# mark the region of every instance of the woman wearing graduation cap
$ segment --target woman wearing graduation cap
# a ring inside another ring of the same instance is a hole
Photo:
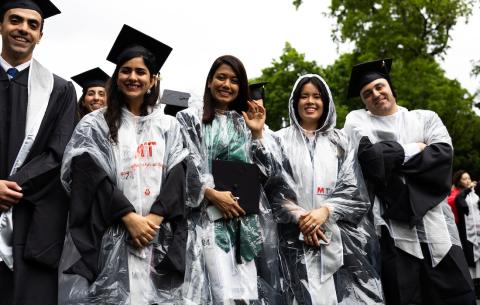
[[[87,114],[95,110],[105,107],[107,104],[106,88],[107,82],[110,77],[101,69],[97,67],[90,70],[84,72],[72,77],[73,82],[74,81],[82,87],[82,95],[78,102],[78,115],[79,119],[83,118]]]
[[[379,275],[375,268],[369,262],[366,256],[367,240],[376,236],[371,226],[364,226],[362,222],[369,207],[367,199],[361,197],[356,185],[356,179],[352,165],[352,154],[349,148],[346,136],[339,130],[335,129],[336,117],[335,107],[329,87],[319,75],[308,74],[298,78],[293,87],[289,102],[290,126],[282,129],[275,134],[279,143],[276,150],[270,145],[269,151],[282,169],[281,190],[271,202],[279,225],[280,249],[284,281],[285,304],[331,305],[336,304],[383,304],[383,296]]]
[[[277,304],[272,296],[277,288],[271,279],[276,274],[277,240],[274,222],[263,191],[260,187],[258,169],[252,163],[256,158],[250,150],[252,140],[261,138],[265,117],[265,109],[248,99],[248,81],[244,67],[240,60],[230,55],[224,55],[215,60],[208,74],[205,86],[203,103],[192,103],[190,108],[177,113],[177,118],[182,125],[190,154],[187,160],[187,205],[190,212],[184,290],[185,304]]]
[[[66,243],[62,264],[66,269],[60,283],[60,300],[62,304],[161,304],[178,302],[181,298],[179,288],[183,280],[185,242],[186,238],[183,219],[185,184],[182,160],[186,157],[187,151],[184,147],[179,125],[175,118],[165,115],[157,104],[158,92],[157,74],[172,49],[168,46],[130,27],[124,25],[107,59],[117,64],[107,91],[109,98],[108,107],[86,116],[78,125],[66,149],[62,167],[62,182],[72,198],[69,222],[69,238]]]

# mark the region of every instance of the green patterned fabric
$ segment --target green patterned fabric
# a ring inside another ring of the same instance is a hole
[[[248,158],[247,149],[248,145],[247,140],[247,134],[244,123],[236,117],[230,111],[223,115],[217,114],[211,124],[203,125],[203,129],[204,141],[208,155],[209,167],[210,171],[212,160],[220,160],[249,162]],[[237,219],[227,220],[223,218],[215,222],[215,242],[223,251],[228,252],[235,246],[236,240],[236,235],[240,233],[240,256],[247,262],[251,261],[257,256],[261,249],[262,240],[261,239],[259,219],[258,215],[247,215],[240,218],[240,232],[237,232]]]
[[[261,235],[259,229],[259,222],[258,215],[247,215],[240,218],[240,242],[240,256],[247,262],[252,261],[257,256],[261,249],[261,242],[262,244]],[[221,219],[215,222],[215,242],[220,248],[226,252],[228,252],[235,246],[237,230],[237,219],[231,219],[229,220]]]
[[[211,124],[203,125],[204,130],[203,135],[208,155],[210,170],[211,168],[211,160],[224,160],[248,162],[247,149],[246,150],[247,142],[247,135],[243,129],[241,121],[232,119],[230,114],[227,115],[217,115]]]

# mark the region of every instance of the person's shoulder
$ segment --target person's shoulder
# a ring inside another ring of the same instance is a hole
[[[193,108],[194,107],[188,107],[190,108],[186,108],[178,112],[177,111],[177,116],[191,116],[195,114],[195,112]]]
[[[163,133],[167,133],[171,132],[175,133],[180,132],[181,126],[179,121],[173,116],[164,113],[160,107],[155,107],[152,113],[148,116],[151,126],[157,130]]]
[[[71,82],[53,73],[54,82],[54,86],[58,87],[62,87],[66,86]]]
[[[437,113],[431,110],[421,109],[414,109],[416,110],[412,110],[408,111],[409,114],[423,120],[428,121],[433,119],[438,120],[436,119],[440,120],[440,119]]]
[[[190,107],[178,112],[176,115],[177,120],[181,122],[200,122],[200,119],[202,110],[197,107]]]
[[[339,129],[335,128],[331,130],[330,133],[331,134],[335,137],[342,140],[342,141],[346,141],[347,137],[347,136],[344,130],[343,129]]]
[[[349,112],[346,117],[345,121],[345,125],[350,124],[354,124],[358,122],[360,122],[366,118],[368,114],[366,110],[364,109],[357,109],[359,110],[354,110]]]
[[[346,117],[350,118],[361,117],[366,116],[367,115],[367,111],[364,109],[356,109],[358,110],[353,110],[348,113]]]
[[[53,74],[54,83],[53,86],[53,91],[70,91],[70,93],[75,93],[75,89],[73,83],[55,74]]]
[[[409,114],[410,113],[418,115],[430,116],[434,116],[438,115],[434,111],[425,109],[416,109],[412,110],[409,110]]]
[[[343,129],[339,129],[335,128],[328,132],[327,136],[330,141],[337,146],[341,147],[344,150],[346,150],[348,146],[348,137],[346,133]]]
[[[88,134],[89,136],[97,139],[102,138],[108,138],[109,128],[104,116],[105,114],[106,108],[103,108],[96,110],[85,115],[78,123],[75,128],[76,133],[84,134]]]
[[[152,121],[162,127],[168,129],[173,126],[176,126],[180,124],[176,118],[176,117],[169,115],[164,113],[163,110],[158,107],[155,111],[156,116],[152,116]]]
[[[293,127],[292,126],[289,126],[282,128],[274,132],[274,135],[280,138],[284,137],[285,135],[291,131]]]
[[[78,124],[79,125],[92,126],[102,124],[106,124],[105,116],[106,108],[102,108],[96,110],[89,113],[84,116],[83,117]]]

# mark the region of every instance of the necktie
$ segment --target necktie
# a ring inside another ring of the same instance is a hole
[[[18,71],[16,68],[9,68],[6,72],[11,78],[15,77],[17,75]]]

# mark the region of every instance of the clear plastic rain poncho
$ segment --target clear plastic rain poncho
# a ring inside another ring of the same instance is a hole
[[[357,153],[361,137],[367,137],[371,143],[377,143],[381,141],[394,141],[402,145],[421,142],[427,145],[439,144],[451,146],[451,139],[446,128],[436,113],[428,110],[415,110],[411,111],[398,105],[398,110],[395,114],[387,116],[377,116],[364,109],[352,111],[347,116],[344,129],[350,140],[351,145],[355,151],[355,160],[354,167],[359,179],[358,184],[362,194],[368,194],[366,185],[359,162],[357,160]],[[385,226],[394,240],[395,246],[415,257],[420,259],[424,258],[419,242],[428,243],[433,267],[437,265],[448,252],[453,244],[461,246],[452,211],[448,204],[446,195],[444,199],[425,213],[417,225],[412,226],[407,222],[383,218],[384,208],[377,196],[375,196],[373,207],[374,224],[379,235],[381,226]],[[425,164],[424,168],[431,168],[432,165]]]
[[[179,124],[174,118],[163,114],[159,107],[154,107],[149,115],[139,117],[132,114],[126,108],[122,109],[121,125],[118,131],[118,144],[112,144],[108,137],[109,131],[104,115],[105,109],[101,109],[85,116],[77,126],[65,151],[61,174],[62,181],[66,189],[70,191],[71,177],[70,166],[73,158],[87,152],[122,192],[134,207],[136,212],[144,216],[148,214],[153,203],[157,197],[167,173],[184,159],[188,153],[184,146]],[[140,305],[147,304],[181,304],[181,290],[182,278],[176,279],[167,273],[160,275],[153,266],[164,257],[167,250],[171,229],[169,223],[163,223],[155,241],[145,248],[136,249],[128,243],[129,234],[123,226],[119,225],[108,228],[103,236],[99,257],[100,273],[91,284],[83,276],[60,273],[59,284],[59,304],[85,305],[90,304]],[[60,272],[70,267],[80,256],[69,234],[66,240],[60,268]]]
[[[285,304],[310,304],[314,305],[327,304],[383,304],[383,293],[375,259],[378,254],[378,243],[372,223],[365,217],[370,206],[366,197],[362,197],[356,186],[357,182],[353,170],[352,153],[348,148],[348,140],[342,132],[334,128],[336,120],[335,106],[327,85],[320,76],[308,74],[299,78],[294,86],[289,103],[289,109],[291,125],[277,132],[272,136],[268,134],[264,135],[263,143],[258,145],[270,153],[271,160],[264,160],[264,171],[269,172],[270,182],[279,190],[270,200],[279,226],[280,254],[282,259],[284,300]],[[309,137],[300,125],[294,108],[293,93],[299,82],[306,77],[319,79],[327,88],[329,100],[324,102],[324,111],[328,111],[324,124]],[[305,244],[298,228],[299,217],[309,211],[322,207],[328,207],[331,215],[323,226],[331,241],[327,244],[321,244],[320,248],[312,247]]]
[[[254,304],[271,305],[278,304],[281,294],[279,284],[278,240],[275,223],[264,193],[261,190],[260,203],[260,214],[240,217],[240,241],[239,246],[235,241],[236,228],[234,220],[208,218],[213,205],[204,198],[205,189],[215,187],[211,169],[212,160],[227,160],[251,163],[255,159],[251,152],[251,135],[241,115],[234,111],[218,112],[211,124],[201,124],[203,103],[197,101],[194,106],[178,113],[177,118],[182,126],[190,154],[187,160],[187,204],[189,209],[185,280],[184,287],[184,303],[189,305],[230,304],[244,301],[240,304]],[[235,252],[238,245],[242,263],[237,263]]]

